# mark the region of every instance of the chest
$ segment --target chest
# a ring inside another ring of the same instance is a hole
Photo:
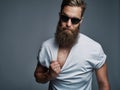
[[[69,55],[70,51],[69,49],[59,49],[58,51],[57,60],[59,61],[61,68],[62,68],[66,61]]]

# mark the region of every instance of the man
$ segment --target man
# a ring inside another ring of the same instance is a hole
[[[101,45],[96,42],[83,34],[79,33],[79,29],[80,25],[82,22],[83,16],[86,6],[85,2],[82,0],[63,0],[61,7],[61,10],[59,14],[59,20],[57,28],[55,35],[55,37],[48,40],[43,43],[40,51],[38,57],[38,63],[34,74],[37,82],[41,83],[45,83],[49,81],[50,81],[49,86],[49,90],[90,90],[93,88],[91,87],[92,81],[92,75],[94,71],[96,75],[98,83],[99,89],[100,90],[110,90],[107,73],[107,67],[105,62],[106,60],[106,56],[103,51]]]

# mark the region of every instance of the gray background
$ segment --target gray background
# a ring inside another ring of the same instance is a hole
[[[46,90],[48,84],[39,84],[35,82],[33,74],[37,63],[36,57],[39,46],[42,42],[50,37],[54,36],[54,34],[58,20],[58,15],[61,2],[61,0],[0,0],[0,90]],[[120,21],[120,0],[86,0],[88,5],[87,8],[84,18],[84,20],[81,26],[81,32],[87,35],[97,41],[102,45],[105,52],[108,56],[107,60],[108,68],[109,79],[110,81],[112,90],[120,90],[120,78],[119,80],[120,72],[120,54],[119,56],[120,50],[120,39],[119,41],[120,35],[120,25],[119,27]],[[94,76],[93,86],[93,90],[96,90],[97,85],[95,81],[95,77]]]

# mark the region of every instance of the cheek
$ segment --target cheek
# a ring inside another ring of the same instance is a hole
[[[76,25],[74,26],[74,30],[77,29],[79,29],[80,25],[79,23],[78,25]]]
[[[66,27],[66,23],[62,22],[61,23],[61,27]]]
[[[78,30],[78,26],[73,26],[72,28],[71,26],[71,30],[75,31],[77,28]]]

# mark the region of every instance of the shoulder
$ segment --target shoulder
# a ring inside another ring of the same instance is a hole
[[[88,35],[80,34],[79,37],[78,45],[82,47],[84,49],[88,51],[92,51],[99,52],[102,48],[101,44],[87,36]]]
[[[85,46],[94,47],[94,48],[97,47],[95,48],[101,47],[100,43],[99,43],[91,38],[84,34],[80,33],[79,37],[80,35],[79,43],[81,43],[85,45]]]
[[[46,40],[42,43],[42,47],[50,47],[48,48],[56,47],[55,38],[53,37],[51,38],[50,38]]]
[[[79,45],[81,45],[81,49],[84,53],[82,54],[85,55],[85,59],[87,56],[87,59],[86,60],[96,69],[100,68],[105,62],[106,58],[106,54],[105,54],[101,45],[101,44],[87,36],[83,34],[80,34],[79,44],[80,43]]]
[[[47,44],[47,46],[53,44],[54,44],[55,41],[53,37],[51,38],[50,38],[46,40],[41,44],[46,46]]]

